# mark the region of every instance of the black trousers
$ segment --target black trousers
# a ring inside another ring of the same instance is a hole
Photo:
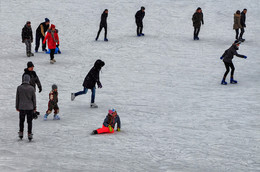
[[[104,39],[107,39],[107,26],[105,25],[100,25],[99,30],[97,34],[96,40],[97,39],[98,39],[101,31],[104,27],[105,32],[104,35]]]
[[[225,71],[223,79],[225,80],[227,75],[228,75],[228,74],[230,70],[231,67],[231,77],[232,79],[234,74],[235,68],[232,62],[230,63],[224,62],[224,64],[226,68],[226,73]]]
[[[244,33],[245,31],[243,26],[241,29],[241,30],[239,38],[242,39]]]
[[[50,60],[53,60],[54,58],[55,49],[50,49]]]
[[[41,35],[43,34],[37,34],[36,32],[36,39],[35,44],[36,42],[35,51],[38,51],[40,44],[40,39],[42,39],[42,50],[44,51],[46,48],[46,44],[47,43],[43,44],[44,38],[45,37]]]
[[[194,38],[197,38],[199,34],[200,30],[200,27],[194,27]]]
[[[20,121],[19,119],[19,124],[20,130],[18,131],[22,132],[24,131],[24,127],[25,117],[27,116],[28,129],[28,133],[31,134],[32,132],[32,126],[33,114],[33,110],[20,110],[19,117]]]
[[[143,23],[141,22],[136,22],[137,28],[137,35],[143,34],[142,33],[143,27]]]
[[[235,39],[238,39],[239,33],[239,29],[235,29],[236,33],[236,35]]]

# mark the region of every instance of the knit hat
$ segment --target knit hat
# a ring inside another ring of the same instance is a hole
[[[25,74],[22,79],[22,83],[28,83],[29,85],[30,80],[30,76],[27,74]]]
[[[31,24],[31,22],[29,21],[27,21],[26,24]]]
[[[45,18],[45,22],[49,22],[51,21],[47,18]]]
[[[27,63],[27,68],[34,67],[33,63],[30,61]]]
[[[52,86],[52,90],[54,90],[58,88],[56,84],[53,84]]]
[[[50,28],[52,29],[55,28],[55,25],[53,24],[52,23]]]
[[[143,6],[142,5],[141,10],[145,10],[145,7]]]
[[[198,6],[197,11],[202,9],[199,7]]]
[[[113,108],[112,108],[108,110],[108,114],[111,116],[113,116],[113,117],[117,115],[117,113],[115,109]]]

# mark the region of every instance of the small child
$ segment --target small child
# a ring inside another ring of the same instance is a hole
[[[44,116],[44,120],[47,120],[48,115],[52,112],[53,108],[54,110],[54,116],[53,120],[60,120],[60,118],[58,114],[59,112],[59,108],[57,102],[58,104],[58,92],[57,90],[58,88],[56,84],[53,84],[52,86],[52,90],[49,94],[48,110],[47,110],[45,115]]]
[[[92,132],[93,136],[94,134],[109,133],[114,133],[114,129],[116,122],[117,124],[117,131],[120,131],[121,125],[120,118],[117,114],[116,110],[114,109],[112,109],[108,111],[108,114],[105,119],[103,123],[103,124],[102,128],[97,129]]]

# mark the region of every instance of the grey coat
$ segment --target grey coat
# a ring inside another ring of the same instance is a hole
[[[32,86],[28,83],[24,83],[17,87],[16,100],[16,109],[19,110],[36,110],[36,99],[35,90],[33,86]]]
[[[222,56],[223,58],[223,62],[230,63],[232,63],[233,56],[235,55],[239,57],[244,58],[244,55],[241,55],[237,53],[238,48],[237,48],[235,44],[233,44],[230,48],[226,50]]]

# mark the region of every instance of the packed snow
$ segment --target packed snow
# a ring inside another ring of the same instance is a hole
[[[171,172],[179,171],[184,172],[260,171],[260,67],[260,33],[260,0],[221,0],[217,1],[211,0],[166,0],[158,1],[116,0],[66,1],[62,0],[50,1],[31,0],[24,1],[9,0],[0,2],[1,39],[0,44],[1,49],[0,56],[1,87],[0,92],[1,105],[0,136],[0,172],[20,171],[36,172],[105,171],[113,171],[124,172],[128,171]],[[34,140],[30,143],[26,138],[19,142],[17,133],[19,129],[19,115],[15,108],[16,87],[21,84],[22,73],[28,61],[32,61],[43,86],[43,92],[37,94],[37,109],[41,114],[39,118],[33,121]],[[59,30],[61,54],[55,55],[57,62],[53,65],[49,63],[49,55],[42,52],[36,53],[34,57],[26,57],[25,46],[21,41],[21,31],[26,21],[31,20],[34,38],[36,29],[46,16]],[[225,69],[223,62],[219,59],[225,50],[230,47],[235,37],[233,26],[233,13],[244,8],[248,8],[244,38],[247,40],[240,45],[238,53],[247,55],[247,59],[234,57],[233,61],[236,68],[235,75],[238,84],[220,85]],[[70,93],[82,90],[83,80],[97,59],[102,59],[106,63],[100,75],[103,88],[96,91],[96,102],[100,108],[90,109],[90,90],[87,95],[78,96],[74,101],[70,101]],[[101,127],[108,110],[110,107],[116,108],[122,123],[121,131],[113,134],[89,135],[93,130]],[[51,114],[46,122],[42,119],[47,109],[48,95],[54,82],[58,85],[60,114],[61,121],[53,121]],[[193,41],[193,30],[191,18],[197,7],[202,7],[205,23],[201,28],[199,41]],[[99,41],[95,41],[102,12],[106,7],[109,11],[108,18],[108,42],[103,41],[103,31],[101,32]],[[136,37],[135,12],[145,5],[146,11],[144,22],[144,37]]]

